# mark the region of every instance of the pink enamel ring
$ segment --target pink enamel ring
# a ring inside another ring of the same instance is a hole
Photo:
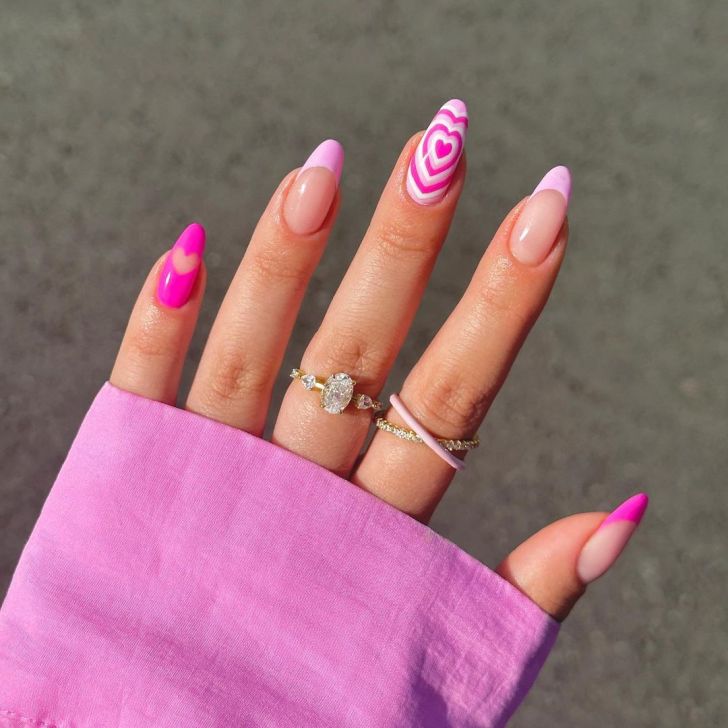
[[[431,434],[414,416],[404,404],[397,394],[391,394],[390,403],[393,408],[411,429],[399,426],[379,416],[375,421],[377,428],[394,435],[399,438],[411,442],[425,444],[436,454],[456,470],[463,470],[466,464],[460,459],[454,456],[452,452],[465,451],[477,448],[480,443],[477,433],[472,439],[454,439],[438,438]]]

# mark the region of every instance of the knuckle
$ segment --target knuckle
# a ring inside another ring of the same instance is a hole
[[[274,247],[267,246],[257,251],[250,256],[249,263],[252,274],[265,284],[273,284],[283,282],[300,282],[305,279],[309,264],[308,260],[300,255],[279,245]]]
[[[377,247],[384,255],[395,260],[415,258],[428,258],[435,255],[437,246],[432,235],[425,232],[419,226],[398,221],[389,220],[381,224],[376,235]]]
[[[482,389],[457,376],[438,377],[426,383],[417,396],[417,408],[424,422],[437,429],[439,435],[456,437],[472,434],[478,427],[495,394],[487,389]]]
[[[127,335],[125,344],[129,352],[137,359],[142,360],[151,360],[171,357],[175,354],[174,342],[170,341],[170,337],[165,335],[164,331],[160,331],[158,327],[141,327],[130,331]]]
[[[244,352],[239,350],[229,350],[219,355],[211,369],[207,374],[206,388],[208,392],[208,399],[220,403],[237,403],[243,400],[256,400],[266,395],[268,384],[268,378],[262,370],[254,364]]]
[[[477,290],[479,315],[491,321],[506,322],[519,328],[527,323],[527,316],[523,310],[522,303],[517,296],[512,295],[508,287],[503,285],[499,281],[487,280]]]
[[[366,338],[349,330],[337,330],[329,332],[317,334],[312,343],[315,354],[314,358],[323,373],[333,373],[337,371],[345,371],[361,382],[376,382],[388,368],[390,356],[386,351],[366,342]]]

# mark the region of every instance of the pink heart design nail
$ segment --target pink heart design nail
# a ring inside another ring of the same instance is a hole
[[[185,275],[196,270],[199,266],[200,262],[200,256],[195,252],[188,253],[181,247],[175,247],[172,252],[172,264],[176,272],[181,275]]]
[[[444,197],[463,151],[464,143],[468,125],[468,113],[464,102],[454,99],[447,102],[437,113],[422,138],[410,161],[407,177],[407,190],[414,201],[424,205],[436,203]]]
[[[160,302],[166,306],[173,308],[178,308],[184,305],[189,299],[199,272],[205,245],[205,232],[203,227],[196,223],[191,223],[183,232],[175,243],[166,260],[160,276],[157,291],[157,296]]]
[[[435,152],[437,157],[440,158],[444,157],[449,154],[453,147],[452,143],[445,142],[441,139],[437,139],[435,147]]]

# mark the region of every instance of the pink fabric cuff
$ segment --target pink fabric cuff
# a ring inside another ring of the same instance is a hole
[[[293,726],[371,727],[502,726],[527,693],[556,637],[559,625],[503,579],[436,533],[341,478],[266,441],[199,416],[123,392],[106,383],[88,413],[21,558],[0,614],[0,726],[51,728],[91,726]]]

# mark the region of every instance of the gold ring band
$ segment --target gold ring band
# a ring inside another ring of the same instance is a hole
[[[297,367],[290,372],[290,377],[301,381],[305,389],[320,391],[320,407],[331,414],[340,414],[352,402],[356,409],[363,410],[369,409],[376,411],[385,409],[382,403],[366,394],[357,393],[353,390],[356,383],[348,373],[341,372],[333,374],[326,379],[320,378],[311,373],[307,373]]]
[[[382,417],[378,417],[375,421],[376,428],[394,435],[399,438],[410,442],[419,443],[423,443],[422,438],[413,430],[397,425]],[[449,451],[463,451],[472,450],[480,446],[480,442],[477,434],[474,438],[468,439],[456,439],[436,438],[437,442],[444,448]]]

